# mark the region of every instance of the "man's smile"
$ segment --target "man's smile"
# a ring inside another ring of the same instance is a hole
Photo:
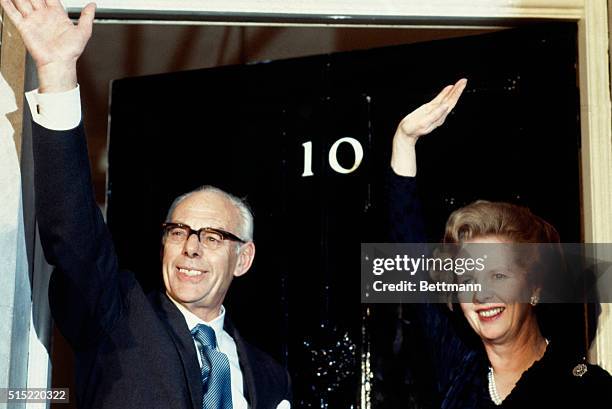
[[[199,282],[205,276],[208,271],[186,267],[177,266],[176,269],[177,275],[179,279],[188,281],[193,282]]]

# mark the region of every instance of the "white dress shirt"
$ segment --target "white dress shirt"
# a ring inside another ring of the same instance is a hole
[[[80,92],[78,84],[77,87],[69,91],[54,93],[39,93],[37,89],[26,93],[26,97],[34,122],[47,129],[59,131],[73,129],[81,122],[81,113]]]
[[[243,385],[243,378],[240,366],[235,342],[231,336],[223,329],[225,313],[225,308],[221,305],[221,311],[218,317],[209,322],[204,321],[191,312],[167,294],[170,300],[174,303],[185,318],[190,331],[194,329],[198,324],[204,324],[210,327],[214,330],[217,341],[217,349],[228,357],[231,376],[231,385],[233,409],[247,409],[248,405],[244,396]],[[198,347],[194,340],[200,366],[202,366],[202,358]]]

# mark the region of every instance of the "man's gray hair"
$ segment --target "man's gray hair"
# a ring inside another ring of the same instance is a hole
[[[234,205],[238,211],[241,219],[238,227],[239,231],[235,233],[242,239],[248,242],[253,240],[254,218],[250,207],[245,200],[216,187],[209,185],[204,185],[200,187],[176,197],[172,203],[167,213],[165,221],[167,222],[171,222],[172,215],[175,209],[183,200],[196,193],[200,193],[209,192],[218,194],[224,197]]]

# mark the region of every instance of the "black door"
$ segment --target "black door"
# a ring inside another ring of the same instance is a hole
[[[295,407],[367,408],[366,399],[379,408],[435,406],[435,398],[429,394],[426,373],[420,379],[417,367],[427,365],[426,357],[405,353],[414,346],[402,308],[360,304],[360,242],[385,242],[387,229],[382,203],[384,176],[388,168],[391,137],[400,118],[434,96],[445,85],[465,76],[470,80],[466,92],[445,125],[419,143],[419,179],[428,220],[430,241],[438,240],[449,212],[476,199],[504,200],[526,205],[558,227],[565,242],[580,241],[579,158],[579,108],[576,84],[576,28],[574,24],[529,26],[485,35],[368,50],[118,80],[113,83],[110,133],[108,219],[123,266],[135,271],[145,288],[160,286],[160,225],[174,196],[204,184],[212,184],[247,198],[254,210],[257,254],[253,270],[233,283],[226,305],[241,334],[288,366],[293,382]]]

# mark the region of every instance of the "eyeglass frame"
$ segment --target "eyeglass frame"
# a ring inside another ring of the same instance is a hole
[[[203,227],[197,230],[188,225],[183,223],[170,222],[162,223],[162,227],[164,236],[167,235],[169,228],[181,228],[188,229],[189,233],[184,242],[188,241],[191,236],[195,234],[198,240],[198,243],[203,244],[200,239],[200,235],[202,231],[206,231],[218,234],[221,236],[223,241],[227,240],[237,242],[243,244],[248,242],[244,240],[230,232],[221,229],[210,227]]]

